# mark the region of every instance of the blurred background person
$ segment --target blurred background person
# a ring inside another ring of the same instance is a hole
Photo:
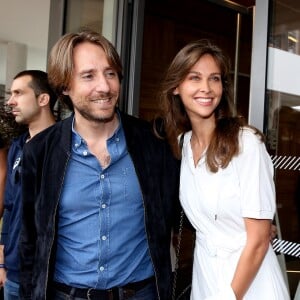
[[[23,146],[32,139],[38,133],[55,123],[55,118],[53,114],[54,105],[56,101],[56,97],[49,85],[47,73],[39,70],[26,70],[19,73],[15,76],[10,89],[10,96],[7,103],[16,122],[21,124],[25,124],[29,127],[25,133],[13,140],[9,148],[7,160],[7,177],[4,195],[4,209],[2,231],[1,235],[0,272],[0,285],[4,285],[4,299],[7,300],[19,299],[19,238],[21,223],[22,200],[21,191],[21,179]]]

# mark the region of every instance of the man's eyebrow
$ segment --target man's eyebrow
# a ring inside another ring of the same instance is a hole
[[[18,89],[7,90],[6,92],[8,95],[12,95],[10,94],[21,92],[21,89],[18,88]]]
[[[84,69],[78,72],[79,76],[80,75],[88,73],[96,73],[97,71],[96,69],[92,68],[88,69]],[[116,71],[114,67],[107,65],[109,66],[104,67],[103,69],[104,71],[111,70]]]
[[[95,71],[95,69],[91,68],[89,69],[84,69],[80,71],[79,72],[78,74],[80,75],[88,73],[94,73]]]

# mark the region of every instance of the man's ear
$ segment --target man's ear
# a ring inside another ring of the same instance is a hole
[[[50,98],[49,94],[45,93],[43,93],[39,95],[38,100],[40,106],[45,106],[49,104]]]
[[[69,95],[68,90],[63,90],[62,94],[65,95]]]

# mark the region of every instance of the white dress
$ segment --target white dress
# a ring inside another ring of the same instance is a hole
[[[230,286],[237,263],[246,240],[246,232],[243,218],[273,219],[275,211],[275,192],[273,178],[273,165],[264,145],[251,129],[245,128],[240,132],[240,154],[234,157],[226,169],[222,169],[215,173],[208,172],[205,161],[205,153],[195,168],[190,142],[191,132],[185,133],[182,154],[180,188],[180,200],[187,217],[196,230],[196,239],[194,257],[191,300],[227,300],[236,299]],[[275,253],[270,245],[264,260],[255,278],[244,297],[244,300],[283,300],[290,299]]]

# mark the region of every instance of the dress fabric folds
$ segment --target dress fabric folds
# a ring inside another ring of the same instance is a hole
[[[273,165],[264,145],[251,129],[245,128],[240,131],[239,139],[240,147],[240,154],[234,157],[225,169],[221,169],[216,173],[209,172],[205,162],[206,157],[205,152],[195,166],[190,142],[191,132],[185,133],[182,154],[180,189],[180,200],[186,215],[196,230],[191,300],[227,300],[236,299],[230,286],[238,261],[246,241],[246,233],[244,218],[265,219],[273,219],[275,211],[275,191],[273,179]],[[255,278],[243,299],[248,300],[266,299],[271,300],[286,300],[290,298],[277,258],[270,243],[269,249]]]

